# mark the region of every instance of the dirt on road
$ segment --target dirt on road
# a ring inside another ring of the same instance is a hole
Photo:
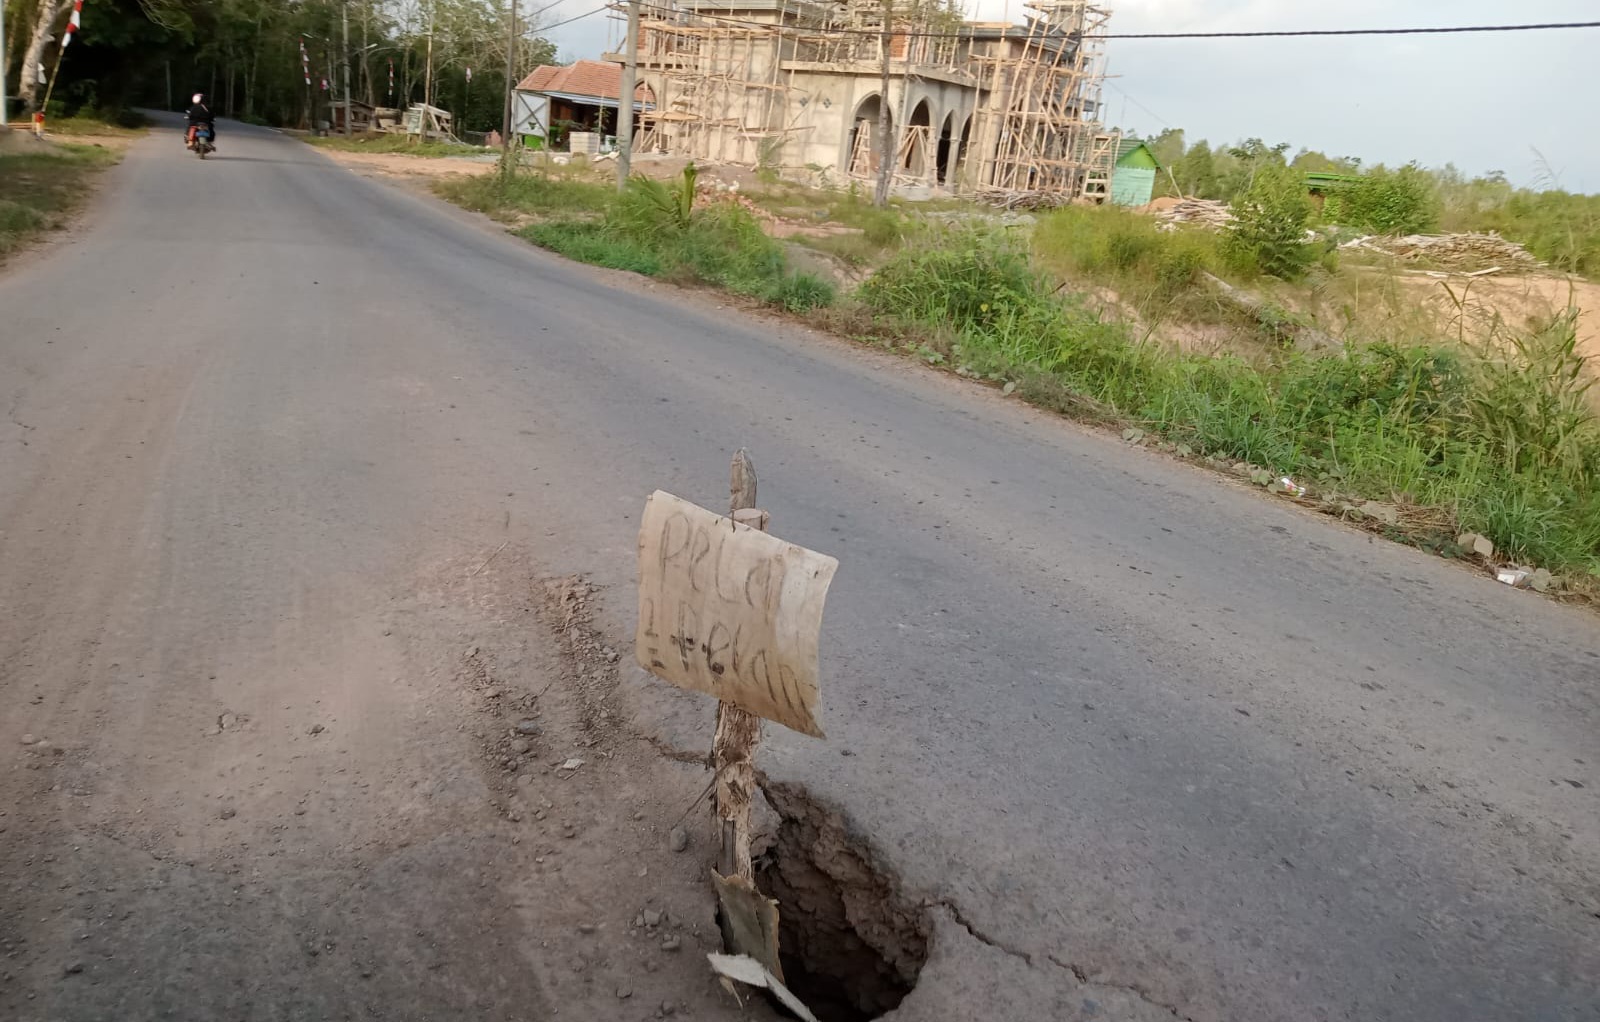
[[[595,593],[578,579],[544,581],[526,550],[510,544],[417,564],[406,583],[357,609],[307,585],[301,612],[271,623],[284,653],[252,656],[227,634],[213,634],[186,655],[148,646],[127,614],[153,595],[101,551],[85,551],[84,574],[62,573],[31,628],[5,630],[3,675],[23,704],[8,708],[0,789],[0,865],[6,910],[0,917],[0,1016],[22,1022],[124,1018],[620,1019],[769,1017],[762,1006],[744,1012],[712,982],[702,954],[720,948],[706,886],[705,812],[689,812],[705,784],[702,768],[665,760],[621,726],[606,703],[619,655],[587,630]]]

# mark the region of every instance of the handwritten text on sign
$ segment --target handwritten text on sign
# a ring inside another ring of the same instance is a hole
[[[641,667],[680,687],[708,693],[749,712],[813,736],[823,737],[816,719],[818,695],[818,648],[824,601],[838,561],[720,516],[659,490],[648,497],[639,538],[639,618],[635,652]]]

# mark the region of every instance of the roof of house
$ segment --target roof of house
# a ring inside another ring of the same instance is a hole
[[[1151,160],[1157,168],[1161,166],[1154,153],[1144,140],[1131,137],[1124,137],[1119,140],[1115,156],[1115,163],[1121,164],[1123,160],[1132,155],[1142,148],[1149,154]]]
[[[588,60],[579,60],[568,66],[546,65],[535,68],[517,87],[517,92],[558,93],[571,96],[616,100],[620,97],[622,69],[620,65],[614,63]],[[651,93],[647,86],[640,82],[635,93],[635,101],[651,99]]]

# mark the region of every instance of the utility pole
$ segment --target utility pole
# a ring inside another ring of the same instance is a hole
[[[345,134],[348,138],[353,135],[352,105],[350,87],[350,74],[348,16],[348,0],[344,0],[341,4],[342,42],[343,49],[342,58],[345,129]]]
[[[893,5],[892,0],[883,0],[883,23],[881,37],[881,64],[880,105],[878,127],[878,154],[879,162],[874,197],[874,206],[884,208],[888,202],[892,165],[894,159],[889,95],[891,66],[890,53],[892,34]]]
[[[434,30],[435,24],[435,4],[430,4],[426,56],[424,91],[424,106],[431,106],[432,91],[433,53]],[[425,137],[426,126],[424,122],[423,128]]]
[[[501,172],[503,176],[509,177],[512,172],[511,157],[511,140],[513,107],[514,69],[517,52],[517,0],[510,0],[508,23],[508,35],[505,80],[505,95],[501,133],[502,139]]]
[[[4,4],[0,2],[0,135],[6,134],[9,130],[9,101],[6,86],[6,57]]]
[[[634,96],[637,86],[637,56],[640,21],[640,0],[629,0],[625,45],[625,60],[618,103],[617,141],[617,184],[619,192],[624,189],[631,171],[631,155],[633,143],[634,108]]]

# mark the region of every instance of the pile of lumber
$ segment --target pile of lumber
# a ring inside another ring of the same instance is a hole
[[[1060,191],[1016,191],[1001,189],[988,189],[978,193],[977,198],[982,202],[1005,211],[1040,211],[1053,209],[1070,204],[1071,198],[1067,193]]]
[[[1520,244],[1505,239],[1495,232],[1436,235],[1412,235],[1397,237],[1361,237],[1345,243],[1342,248],[1374,251],[1408,262],[1421,262],[1449,269],[1477,270],[1485,267],[1531,269],[1543,265]]]
[[[1185,198],[1156,214],[1160,228],[1170,230],[1182,223],[1196,223],[1213,228],[1223,228],[1234,219],[1227,203],[1218,201],[1193,198]]]

